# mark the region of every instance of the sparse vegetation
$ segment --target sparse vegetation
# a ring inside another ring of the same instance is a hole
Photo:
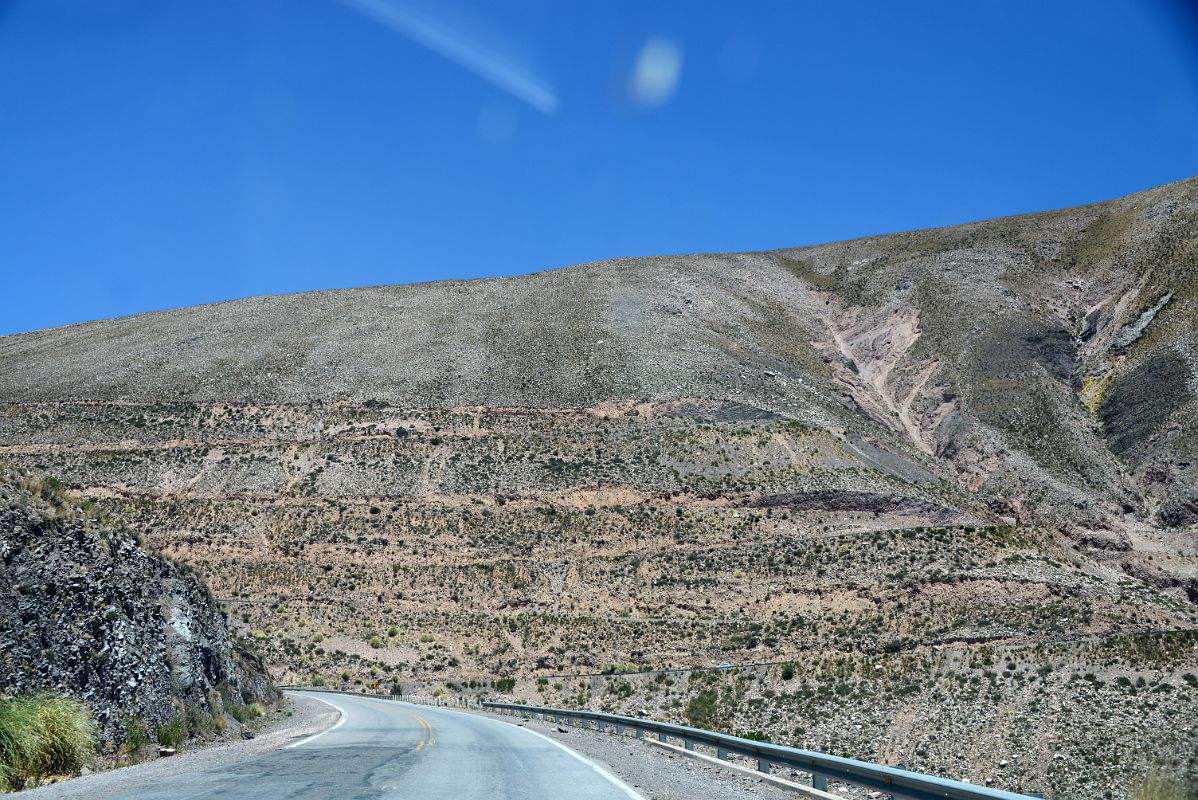
[[[1133,786],[1128,795],[1128,800],[1190,800],[1193,796],[1192,791],[1187,790],[1185,778],[1157,769],[1140,778]]]

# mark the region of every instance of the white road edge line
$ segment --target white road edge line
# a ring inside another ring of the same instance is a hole
[[[589,767],[615,786],[632,800],[648,800],[639,793],[595,762],[583,756],[569,747],[543,734],[501,719],[479,715],[444,707],[436,707],[438,711],[443,711],[455,714],[460,714],[507,725],[542,739],[559,748],[571,756]],[[412,705],[401,701],[392,701],[371,697],[365,697],[361,699],[374,700],[378,702],[398,702],[403,705]]]
[[[309,695],[301,695],[321,702],[332,707],[340,713],[340,718],[334,725],[324,730],[299,741],[285,746],[284,749],[289,749],[297,747],[312,741],[317,738],[325,734],[335,730],[345,723],[348,718],[348,713],[340,707],[322,698]]]
[[[554,745],[576,759],[587,765],[622,791],[633,800],[648,800],[639,793],[595,762],[585,757],[566,745],[536,731],[501,720],[493,720],[501,723],[510,725],[542,739]]]

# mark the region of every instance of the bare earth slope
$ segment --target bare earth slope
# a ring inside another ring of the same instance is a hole
[[[0,459],[56,476],[143,531],[151,543],[194,565],[252,635],[280,678],[477,691],[479,682],[511,676],[527,700],[632,708],[734,728],[921,768],[1069,796],[1124,795],[1147,769],[1181,774],[1198,766],[1185,737],[1198,713],[1198,651],[1198,179],[1094,206],[776,252],[624,259],[504,279],[332,291],[246,300],[0,337]],[[636,679],[556,677],[605,669],[794,661],[801,687],[772,672]],[[1146,726],[1135,749],[1118,744],[1132,722]],[[1104,767],[1065,769],[1067,758]],[[845,713],[815,711],[826,698]]]
[[[865,429],[948,460],[970,491],[1003,484],[1088,506],[1078,524],[1135,528],[1129,513],[1169,528],[1197,522],[1198,427],[1193,423],[1198,399],[1198,179],[1090,207],[772,253],[687,256],[603,262],[515,278],[347,290],[257,298],[5,337],[0,343],[0,399],[15,402],[79,400],[137,403],[220,402],[275,404],[381,401],[403,408],[513,407],[578,408],[616,400],[730,399],[825,428]],[[1006,502],[1015,516],[1032,514],[1016,496]]]

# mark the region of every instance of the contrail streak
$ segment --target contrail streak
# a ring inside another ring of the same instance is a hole
[[[546,114],[555,113],[559,101],[554,91],[543,82],[496,54],[488,52],[477,44],[466,40],[456,33],[435,21],[419,15],[387,0],[339,0],[340,3],[401,34],[477,75]]]

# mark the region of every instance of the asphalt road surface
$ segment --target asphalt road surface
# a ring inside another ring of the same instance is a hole
[[[546,798],[589,800],[643,800],[642,796],[591,761],[544,736],[509,723],[465,713],[389,701],[318,692],[294,692],[331,704],[343,713],[338,722],[325,731],[264,755],[205,771],[168,778],[117,797],[144,800],[209,800],[214,798],[344,800],[372,800],[388,798],[423,800],[530,800]]]

